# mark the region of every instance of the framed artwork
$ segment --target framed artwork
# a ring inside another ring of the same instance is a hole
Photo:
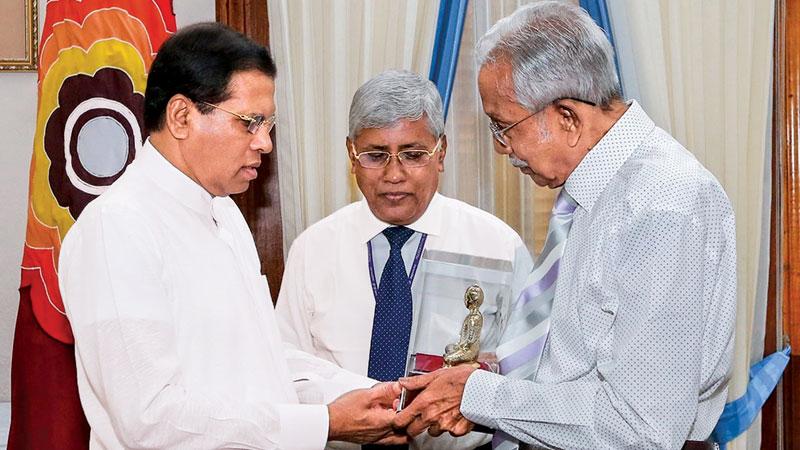
[[[38,38],[38,19],[37,0],[5,0],[0,3],[0,71],[37,71]]]

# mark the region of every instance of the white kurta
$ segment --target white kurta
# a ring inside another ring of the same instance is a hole
[[[276,307],[280,328],[285,340],[299,348],[360,374],[367,374],[368,368],[375,300],[369,274],[367,242],[373,242],[376,278],[380,276],[389,251],[381,232],[391,225],[381,221],[371,213],[366,201],[362,200],[344,207],[305,230],[293,243],[288,257],[281,290]],[[448,198],[436,193],[422,217],[408,226],[417,233],[403,247],[404,262],[409,270],[421,233],[428,234],[424,250],[449,252],[505,262],[515,273],[511,296],[515,300],[524,286],[533,263],[521,238],[506,224],[491,214],[460,201]],[[445,436],[437,442],[424,443],[430,436],[424,435],[418,445],[428,448],[470,448],[486,439],[480,436],[454,443]],[[412,285],[413,307],[418,309],[422,300],[419,287],[421,276],[417,274]],[[453,317],[452,331],[457,332],[466,313],[465,308],[461,317]]]
[[[329,363],[295,350],[284,350],[277,326],[266,280],[260,273],[260,266],[253,239],[241,213],[230,198],[213,197],[165,160],[148,141],[126,172],[109,190],[88,206],[68,234],[61,249],[60,286],[75,338],[79,393],[91,430],[91,448],[323,448],[329,424],[325,405],[302,405],[298,402],[326,403],[347,390],[372,384],[370,380],[342,370]]]

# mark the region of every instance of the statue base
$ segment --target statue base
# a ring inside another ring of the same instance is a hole
[[[411,362],[408,376],[419,375],[435,371],[445,366],[444,360],[443,356],[418,353],[411,356]],[[490,364],[490,363],[483,361],[477,361],[481,369],[489,371],[496,372]]]

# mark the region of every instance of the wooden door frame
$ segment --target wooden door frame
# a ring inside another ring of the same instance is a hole
[[[254,236],[261,264],[262,273],[267,276],[272,296],[273,302],[277,299],[284,268],[283,241],[277,155],[275,146],[273,152],[262,156],[262,164],[257,178],[251,182],[250,188],[244,193],[232,196],[242,211]],[[216,0],[216,18],[218,22],[223,23],[241,32],[264,46],[269,47],[269,26],[267,0]],[[271,137],[274,146],[276,132],[274,128]]]
[[[790,360],[780,385],[763,410],[762,433],[762,449],[800,449],[800,348],[800,136],[798,126],[800,119],[800,25],[800,0],[775,0],[775,27],[773,93],[773,143],[770,266],[767,319],[765,338],[765,355],[781,349],[787,344],[794,343]]]

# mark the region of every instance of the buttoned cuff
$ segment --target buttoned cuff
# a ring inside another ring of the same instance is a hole
[[[483,370],[476,370],[468,378],[463,392],[460,410],[463,416],[472,422],[494,429],[498,429],[497,420],[497,415],[495,411],[494,401],[501,386],[506,380],[504,376]]]
[[[319,450],[324,448],[327,442],[329,422],[327,405],[312,405],[282,404],[277,407],[280,418],[280,435],[278,447],[285,450]]]

